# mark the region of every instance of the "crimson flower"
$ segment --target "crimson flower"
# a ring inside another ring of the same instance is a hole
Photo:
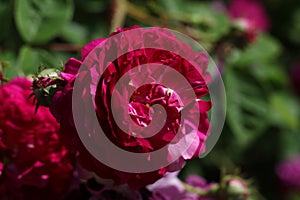
[[[0,86],[0,180],[0,196],[6,199],[53,199],[61,197],[68,191],[70,183],[73,177],[74,165],[74,157],[60,142],[58,134],[59,130],[59,125],[51,114],[48,107],[40,107],[35,113],[35,108],[33,100],[29,98],[32,91],[30,89],[32,82],[25,78],[15,78],[7,84]]]
[[[295,190],[300,191],[300,156],[298,155],[299,156],[295,156],[287,160],[283,161],[276,166],[276,172],[277,176],[285,189],[290,190]]]
[[[204,73],[200,75],[188,61],[174,53],[159,49],[147,48],[131,51],[119,57],[109,65],[98,82],[90,84],[88,93],[95,95],[95,109],[97,116],[99,122],[106,135],[114,145],[131,152],[142,153],[148,153],[161,148],[172,141],[176,143],[182,139],[184,135],[175,135],[182,123],[180,119],[182,107],[176,93],[166,86],[155,84],[147,84],[140,87],[135,87],[135,82],[130,85],[134,91],[128,103],[128,112],[118,114],[123,115],[129,115],[134,122],[141,127],[146,127],[152,119],[149,113],[152,111],[150,107],[156,104],[160,104],[165,110],[168,116],[166,123],[159,133],[151,137],[134,137],[123,132],[118,126],[114,119],[111,109],[111,96],[115,86],[119,79],[129,70],[141,65],[148,63],[153,63],[166,65],[171,67],[183,75],[191,84],[198,99],[196,102],[199,108],[200,120],[198,127],[190,126],[185,126],[184,130],[184,134],[188,134],[192,131],[197,131],[197,138],[192,143],[192,150],[188,151],[181,156],[174,162],[169,165],[154,171],[143,173],[132,173],[120,171],[112,168],[100,162],[92,156],[82,143],[78,135],[74,122],[72,110],[72,96],[74,88],[74,82],[78,74],[78,70],[96,46],[107,40],[107,38],[103,38],[92,41],[82,49],[82,56],[81,61],[71,57],[65,64],[64,71],[60,73],[60,77],[67,82],[62,89],[56,92],[52,99],[50,107],[51,112],[59,122],[61,126],[61,137],[67,147],[71,150],[78,153],[78,159],[80,164],[86,169],[94,172],[99,176],[106,179],[112,179],[116,185],[127,184],[132,188],[137,189],[154,182],[165,175],[169,171],[175,171],[181,169],[185,160],[197,157],[205,148],[205,141],[209,130],[208,111],[211,106],[211,102],[202,100],[200,98],[209,94],[205,81],[208,75],[206,71],[208,63],[208,55],[204,52],[195,52],[190,55],[191,59],[197,59],[201,61]],[[175,49],[184,51],[192,49],[188,45],[178,41],[172,33],[166,31],[162,36],[157,34],[141,30],[140,34],[136,37],[144,37],[149,42],[161,44],[171,41],[170,45]],[[98,75],[96,70],[89,70],[82,79],[92,79]],[[116,32],[112,33],[110,37],[128,30],[139,28],[136,26],[124,29],[118,28]],[[120,49],[129,47],[124,38],[124,43],[111,43]],[[184,121],[187,123],[194,118],[194,113],[190,113],[190,114]],[[170,153],[167,151],[162,154],[162,159],[169,159]],[[122,106],[123,102],[118,98],[116,105]],[[140,80],[151,78],[140,75]],[[186,99],[190,102],[195,102],[195,99]],[[135,38],[135,42],[139,43],[139,38]],[[81,119],[88,123],[90,119]],[[78,80],[83,85],[85,80]],[[168,76],[162,72],[161,77]],[[177,84],[175,79],[172,84]],[[118,96],[123,96],[119,92]],[[108,157],[110,152],[106,152]],[[180,87],[184,90],[185,86]]]
[[[241,22],[247,30],[253,30],[268,31],[270,27],[270,22],[265,10],[262,4],[257,0],[231,0],[229,6],[229,13],[232,19],[236,20],[240,20]]]

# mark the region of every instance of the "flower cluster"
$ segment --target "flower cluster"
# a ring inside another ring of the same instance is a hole
[[[249,198],[250,194],[250,189],[247,182],[238,176],[227,175],[222,178],[220,183],[214,182],[208,183],[203,177],[193,174],[189,175],[184,181],[178,178],[178,172],[167,173],[165,177],[162,178],[153,184],[151,184],[139,190],[131,189],[128,185],[114,186],[115,185],[100,183],[104,180],[99,180],[99,178],[93,176],[90,172],[86,172],[90,174],[85,174],[85,178],[90,177],[81,191],[77,191],[78,196],[86,192],[91,199],[101,199],[110,200],[117,199],[140,200],[144,199],[155,200],[211,200],[228,199],[245,200]]]
[[[29,97],[32,92],[30,88],[33,83],[25,78],[15,78],[7,84],[0,86],[0,174],[0,196],[5,199],[53,199],[61,197],[66,193],[73,178],[74,166],[74,156],[60,143],[58,134],[59,130],[59,125],[51,114],[48,108],[40,107],[35,113],[35,106],[33,100]]]
[[[217,192],[216,188],[217,184],[213,183],[207,183],[205,179],[196,175],[191,175],[186,178],[185,183],[179,180],[176,173],[172,173],[152,185],[148,186],[149,189],[152,193],[151,200],[168,199],[166,200],[176,199],[205,200],[214,200],[214,197],[209,197],[213,192],[215,193]]]
[[[250,196],[250,191],[247,184],[244,180],[237,176],[227,175],[223,177],[220,183],[209,183],[203,178],[197,175],[189,175],[184,182],[183,182],[177,178],[176,173],[173,173],[160,180],[153,184],[148,186],[148,188],[152,194],[150,198],[152,200],[159,200],[164,199],[168,200],[175,199],[204,200],[210,200],[227,199],[227,198],[234,199],[238,199],[245,200]]]

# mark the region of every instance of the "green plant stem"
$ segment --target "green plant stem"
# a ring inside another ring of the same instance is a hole
[[[184,189],[189,192],[194,193],[200,196],[204,196],[208,194],[208,191],[194,187],[190,185],[183,183]]]
[[[218,184],[216,184],[212,186],[208,189],[206,190],[198,188],[195,187],[185,183],[182,183],[184,187],[185,190],[189,192],[194,193],[200,196],[216,196],[219,191],[220,187]]]
[[[113,3],[113,15],[111,21],[111,27],[110,32],[114,32],[117,27],[122,27],[124,24],[126,18],[127,12],[127,1],[125,0],[114,0]]]
[[[194,28],[181,25],[177,24],[178,25],[171,24],[169,19],[167,19],[159,18],[149,15],[145,9],[138,6],[134,4],[127,1],[126,0],[127,8],[127,12],[130,17],[138,21],[140,21],[146,24],[148,24],[152,26],[161,26],[176,30],[180,32],[190,36],[196,40],[201,40],[200,36]]]
[[[82,48],[82,46],[80,45],[76,45],[65,43],[53,43],[51,44],[46,48],[49,49],[57,51],[61,51],[74,52],[80,52]]]

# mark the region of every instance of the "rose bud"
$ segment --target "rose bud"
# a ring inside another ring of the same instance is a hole
[[[229,176],[225,178],[225,188],[226,196],[230,197],[234,200],[246,200],[249,196],[250,194],[249,189],[246,182],[242,179],[238,177],[233,177]]]
[[[50,106],[53,96],[60,88],[62,86],[65,84],[65,81],[61,78],[59,74],[61,72],[57,69],[53,68],[49,69],[45,69],[38,73],[37,74],[37,75],[33,77],[34,81],[32,86],[33,94],[37,100],[37,106],[40,105],[48,107]]]

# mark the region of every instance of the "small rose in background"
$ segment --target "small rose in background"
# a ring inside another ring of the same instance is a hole
[[[279,163],[276,168],[276,172],[277,176],[280,181],[281,185],[283,186],[285,190],[295,190],[299,192],[300,192],[300,155],[297,155]]]
[[[228,13],[230,17],[232,20],[237,22],[237,26],[244,31],[245,31],[245,33],[244,37],[245,37],[251,42],[255,41],[257,36],[257,32],[261,31],[262,32],[267,32],[270,28],[270,21],[263,5],[260,1],[256,0],[231,0],[229,3],[228,9]]]
[[[228,9],[230,16],[233,20],[240,20],[241,23],[246,29],[251,30],[257,30],[265,32],[269,30],[270,28],[270,22],[266,12],[263,5],[261,1],[255,0],[231,0],[229,4],[229,8]]]
[[[32,200],[45,199],[54,199],[61,198],[68,191],[73,178],[74,166],[75,162],[74,157],[60,142],[58,134],[59,130],[59,125],[46,107],[40,107],[35,113],[35,105],[32,98],[28,98],[32,92],[30,89],[32,82],[25,78],[15,78],[7,84],[0,85],[0,180],[0,196],[5,199],[28,199]]]
[[[294,64],[291,69],[290,72],[291,82],[294,89],[296,93],[300,96],[300,62],[299,62],[295,64]]]

